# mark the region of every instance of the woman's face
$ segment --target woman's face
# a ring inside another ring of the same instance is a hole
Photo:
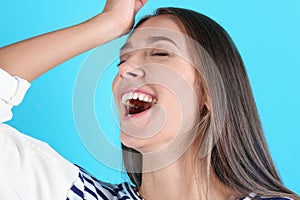
[[[121,50],[120,61],[117,74],[113,83],[113,91],[115,100],[120,114],[121,132],[121,140],[124,145],[135,149],[143,153],[154,152],[166,147],[176,138],[180,138],[183,133],[189,132],[195,123],[198,105],[196,95],[194,90],[195,76],[195,69],[190,62],[188,45],[182,30],[176,21],[167,15],[161,15],[150,19],[143,23],[139,28],[135,30]]]

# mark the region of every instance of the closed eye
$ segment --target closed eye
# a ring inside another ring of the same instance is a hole
[[[125,62],[125,60],[121,60],[117,65],[117,67],[118,67]]]
[[[154,49],[150,52],[151,56],[168,56],[171,54],[169,52],[164,50],[158,49]]]
[[[152,53],[152,56],[169,56],[169,53],[165,52],[155,52],[157,53]]]
[[[156,49],[152,50],[149,52],[150,57],[151,56],[166,57],[171,55],[172,54],[166,51],[160,50],[154,50]],[[119,63],[117,65],[118,67],[127,61],[126,60],[126,59],[121,60],[123,59],[121,59]]]

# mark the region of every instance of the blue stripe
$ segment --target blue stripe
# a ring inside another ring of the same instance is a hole
[[[85,192],[86,192],[93,196],[94,197],[96,197],[94,198],[98,200],[98,198],[96,194],[91,190],[87,187],[85,185],[84,188]]]
[[[116,195],[115,191],[108,187],[104,185],[101,185],[102,187],[108,191],[111,195],[116,196]],[[98,189],[97,185],[96,188],[97,189]]]
[[[95,186],[94,182],[85,176],[83,175],[84,180],[88,182],[92,185],[93,185],[96,190],[97,194],[104,200],[109,200],[105,194],[99,189]],[[86,185],[85,188],[87,188]],[[92,192],[91,189],[90,191]]]
[[[105,196],[105,195],[101,190],[96,187],[95,186],[96,191],[99,196],[102,196],[100,197],[104,199],[102,200],[110,200],[106,197],[108,196]]]
[[[84,193],[80,190],[79,190],[74,184],[71,188],[72,191],[83,199],[84,199]]]
[[[103,195],[107,198],[102,191],[103,189],[107,189],[107,190],[112,196],[116,196],[116,193],[112,190],[109,188],[105,188],[101,185],[100,184],[101,188],[99,188],[96,186],[94,181],[93,180],[97,180],[98,179],[94,179],[91,175],[92,180],[86,176],[86,175],[83,174],[83,176],[84,180],[91,184],[92,185],[93,185],[96,190],[97,193],[101,196]]]
[[[117,189],[117,190],[113,188],[111,188],[104,183],[100,181],[92,176],[91,175],[92,181],[99,183],[99,185],[107,190],[111,195],[115,196],[118,191],[121,191]],[[117,188],[115,185],[112,185],[112,187],[115,186]],[[95,187],[97,187],[96,184]]]
[[[132,192],[132,190],[130,189],[128,184],[124,183],[125,186],[127,191],[129,192],[131,196],[134,200],[138,200]]]
[[[84,183],[84,181],[83,177],[81,173],[79,173],[79,177],[82,182]]]
[[[94,181],[99,182],[99,180],[92,176],[91,177]]]
[[[89,183],[95,187],[94,181],[93,181],[84,175],[83,176],[84,180],[85,180]]]

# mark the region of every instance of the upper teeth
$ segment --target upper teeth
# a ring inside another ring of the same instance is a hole
[[[122,103],[126,105],[127,105],[130,99],[139,99],[140,101],[156,103],[157,101],[157,99],[152,97],[152,96],[142,93],[134,92],[131,92],[123,94],[121,100],[122,98]]]

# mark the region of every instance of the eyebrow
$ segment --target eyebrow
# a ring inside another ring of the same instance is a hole
[[[171,43],[177,47],[178,49],[178,46],[174,41],[169,38],[162,36],[154,36],[146,39],[146,43],[149,44],[154,43],[160,41],[167,41]],[[131,48],[133,47],[132,43],[128,42],[126,43],[121,47],[120,52],[125,51],[123,50]]]
[[[126,49],[132,48],[132,44],[130,42],[126,42],[120,49],[120,52],[124,51]]]

